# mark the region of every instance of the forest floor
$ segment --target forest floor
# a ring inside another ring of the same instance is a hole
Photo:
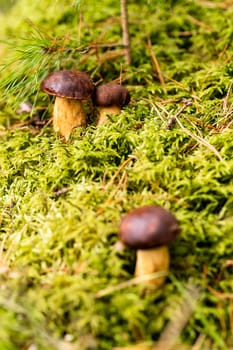
[[[129,1],[128,7],[132,57],[131,65],[126,63],[123,49],[119,2],[115,0],[59,1],[43,0],[39,1],[20,0],[1,16],[0,130],[0,348],[6,350],[108,350],[112,349],[165,350],[233,350],[233,144],[232,138],[233,114],[233,7],[230,1],[179,0],[155,1]],[[67,143],[54,132],[51,121],[54,98],[40,91],[40,83],[48,73],[60,69],[77,69],[88,73],[96,86],[112,81],[124,85],[130,92],[131,100],[120,115],[111,117],[108,123],[96,127],[96,111],[90,100],[85,107],[88,117],[88,127],[77,127]],[[133,209],[146,205],[161,206],[172,212],[179,222],[181,230],[177,238],[169,247],[171,256],[170,269],[162,288],[146,291],[144,281],[134,279],[135,251],[129,249],[119,252],[116,248],[119,224],[123,216]],[[29,111],[21,111],[26,101]]]

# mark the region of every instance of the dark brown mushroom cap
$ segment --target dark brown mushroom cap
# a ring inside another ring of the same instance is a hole
[[[84,100],[90,98],[94,90],[94,85],[91,79],[87,73],[82,72],[75,70],[63,70],[57,71],[51,73],[42,81],[40,86],[41,90],[48,94],[69,99]]]
[[[114,83],[111,82],[97,87],[93,95],[93,102],[95,106],[100,106],[104,107],[115,106],[123,107],[127,105],[130,101],[130,95],[127,89],[124,87],[118,84]]]
[[[161,207],[157,206],[146,206],[137,208],[128,213],[122,220],[120,224],[119,231],[120,240],[127,246],[131,248],[140,249],[147,249],[167,244],[174,240],[179,232],[180,231],[178,222],[174,215],[165,209]]]

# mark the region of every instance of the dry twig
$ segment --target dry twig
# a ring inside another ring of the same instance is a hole
[[[189,130],[183,126],[178,117],[181,113],[189,104],[189,99],[185,105],[181,107],[181,108],[175,115],[171,117],[170,122],[170,124],[172,120],[172,124],[175,120],[177,123],[184,132],[192,138],[194,139],[205,146],[207,148],[213,153],[214,153],[219,160],[222,161],[224,160],[220,154],[213,145],[212,145],[203,138],[199,136],[194,134]],[[161,107],[157,102],[157,107],[158,105],[161,109]],[[180,111],[181,109],[181,112]],[[173,120],[174,118],[174,121]]]
[[[233,299],[233,293],[224,293],[214,290],[212,287],[208,286],[208,290],[215,296],[220,299]]]
[[[165,350],[163,349],[169,350],[176,349],[174,348],[184,328],[188,322],[194,310],[200,294],[200,289],[195,285],[189,285],[181,303],[178,308],[174,311],[171,319],[168,323],[161,335],[159,340],[152,350]]]
[[[120,0],[121,12],[121,17],[122,35],[122,39],[125,50],[126,63],[130,65],[131,63],[131,52],[130,37],[129,32],[128,17],[127,0]]]
[[[95,298],[101,298],[112,294],[120,290],[128,288],[142,283],[145,282],[152,280],[156,278],[160,278],[167,275],[167,272],[165,271],[162,271],[158,272],[142,276],[133,278],[129,280],[125,281],[114,286],[110,286],[97,292],[95,296],[97,297]]]
[[[159,63],[155,54],[152,46],[151,41],[152,40],[148,39],[148,47],[150,54],[152,66],[155,72],[158,76],[158,78],[162,86],[165,86],[165,81],[161,70],[160,67]]]
[[[177,119],[180,115],[188,106],[192,105],[192,102],[190,100],[186,100],[188,101],[185,101],[182,107],[177,111],[175,115],[170,118],[167,124],[166,128],[169,129],[171,128],[176,121]]]
[[[134,155],[132,155],[122,163],[113,176],[106,186],[105,189],[107,189],[111,188],[113,184],[115,181],[115,180],[122,170],[133,160],[137,160],[137,157]]]
[[[202,346],[206,338],[206,335],[204,334],[200,334],[195,342],[196,343],[192,346],[191,350],[198,350],[202,349]]]
[[[226,112],[228,109],[228,105],[231,92],[233,84],[233,81],[231,81],[228,88],[226,96],[223,101],[223,112]]]

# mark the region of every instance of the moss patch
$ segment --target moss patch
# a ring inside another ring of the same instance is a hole
[[[38,349],[89,349],[108,350],[114,347],[137,343],[152,344],[158,340],[168,322],[183,299],[188,285],[196,285],[199,291],[198,301],[179,337],[180,349],[183,345],[191,349],[195,341],[202,339],[204,348],[229,349],[233,346],[232,301],[233,210],[232,111],[232,53],[232,8],[227,1],[168,1],[129,2],[130,29],[133,63],[130,67],[125,64],[121,46],[110,46],[121,41],[120,12],[118,1],[103,0],[101,4],[88,0],[84,3],[19,0],[4,17],[1,35],[4,40],[2,56],[0,130],[0,314],[1,318],[0,347],[6,349],[29,349],[33,344]],[[74,68],[89,72],[95,83],[121,80],[131,93],[132,101],[117,118],[98,128],[94,126],[91,106],[87,106],[90,123],[86,129],[77,128],[69,143],[63,143],[52,131],[50,120],[53,100],[39,91],[39,83],[47,73],[58,68]],[[161,205],[173,212],[181,224],[181,235],[171,246],[171,268],[165,287],[151,294],[143,295],[141,285],[132,284],[135,254],[128,250],[120,254],[115,251],[119,221],[126,212],[139,206],[149,204]],[[32,113],[16,114],[21,101],[29,101],[32,105]],[[156,55],[164,82],[160,78],[155,66],[154,55]],[[93,43],[99,44],[98,49],[92,47]]]

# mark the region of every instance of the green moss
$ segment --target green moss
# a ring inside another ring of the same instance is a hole
[[[129,8],[133,63],[129,68],[121,55],[111,60],[108,55],[119,52],[120,47],[98,47],[98,55],[89,48],[92,43],[109,44],[121,41],[119,2],[104,0],[98,4],[90,0],[83,2],[18,0],[3,18],[1,33],[3,43],[1,79],[0,145],[0,316],[2,321],[0,332],[0,347],[11,350],[31,347],[34,343],[38,349],[60,349],[71,343],[72,349],[94,349],[103,350],[138,342],[154,343],[162,333],[167,323],[181,302],[190,281],[200,288],[199,301],[178,339],[190,349],[199,336],[205,336],[205,347],[216,349],[228,349],[232,348],[232,306],[230,301],[232,289],[233,176],[232,145],[232,8],[224,1],[201,2],[193,1],[129,2]],[[89,72],[95,82],[122,79],[132,95],[131,103],[116,119],[98,128],[93,125],[75,131],[69,143],[65,144],[54,134],[49,123],[40,129],[29,123],[33,115],[15,113],[21,101],[30,101],[41,122],[45,123],[51,114],[53,100],[39,91],[40,82],[47,72],[59,68],[78,68]],[[135,253],[129,250],[119,254],[115,250],[119,221],[128,210],[147,204],[161,205],[176,214],[181,226],[181,234],[171,246],[171,269],[164,287],[154,293],[143,295],[141,285],[123,284],[133,277]],[[149,37],[166,83],[162,86],[154,69],[148,45]],[[24,122],[24,128],[17,126],[18,122]]]

